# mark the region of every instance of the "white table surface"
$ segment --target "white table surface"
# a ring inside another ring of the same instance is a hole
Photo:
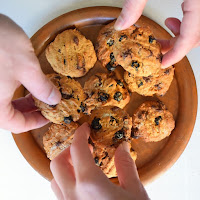
[[[24,200],[49,200],[56,199],[50,187],[50,183],[37,173],[32,168],[23,157],[19,151],[10,133],[10,132],[0,129],[0,149],[1,153],[0,168],[0,199],[5,200],[17,199]],[[200,140],[200,117],[198,112],[196,124],[190,141],[186,149],[174,166],[154,182],[146,186],[147,191],[152,200],[200,200],[200,158],[199,160],[200,146],[199,144]],[[30,37],[42,26],[54,18],[66,12],[80,8],[92,6],[115,6],[122,7],[123,1],[121,0],[33,0],[25,1],[27,0],[0,0],[0,13],[6,14],[22,27],[28,35]],[[164,21],[167,17],[173,16],[182,19],[182,14],[180,6],[182,1],[180,0],[149,0],[143,14],[149,17],[165,28]],[[191,64],[196,78],[199,94],[200,75],[199,58],[200,52],[200,48],[195,48],[188,55]]]

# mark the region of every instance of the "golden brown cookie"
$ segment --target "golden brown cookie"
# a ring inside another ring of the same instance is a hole
[[[173,118],[173,115],[168,111],[163,103],[159,101],[147,101],[140,105],[133,116],[133,127],[131,136],[134,138],[137,137],[143,138],[145,142],[156,142],[161,140],[170,135],[175,126],[175,122]]]
[[[70,77],[65,77],[61,75],[55,74],[48,74],[47,76],[53,83],[58,89],[61,93],[62,97],[61,101],[56,105],[49,105],[35,98],[34,97],[35,103],[35,104],[40,110],[43,116],[50,120],[51,121],[57,124],[61,124],[65,123],[68,124],[72,122],[73,121],[77,121],[81,117],[82,113],[85,109],[83,101],[84,101],[85,97],[83,90],[79,82],[76,81]]]
[[[114,26],[115,21],[102,28],[98,36],[97,41],[97,58],[101,61],[102,65],[106,67],[107,69],[114,70],[117,65],[121,65],[125,70],[137,76],[148,76],[154,73],[157,73],[160,69],[162,56],[161,51],[160,44],[156,40],[152,32],[149,27],[140,27],[132,26],[127,29],[120,31],[115,31],[113,26]]]
[[[116,106],[122,108],[124,108],[129,101],[130,100],[130,96],[128,91],[124,86],[123,80],[117,80],[104,73],[97,73],[97,74],[89,78],[89,80],[85,82],[84,89],[84,91],[86,95],[86,99],[84,102],[86,105],[88,110],[88,114],[92,110],[98,107],[103,106],[111,106],[109,105]]]
[[[106,107],[101,107],[96,109],[92,111],[92,113],[89,118],[89,123],[91,126],[91,134],[90,136],[93,143],[101,147],[116,147],[121,143],[124,141],[128,141],[131,135],[132,119],[125,111],[117,107],[109,106],[104,106]]]
[[[166,93],[170,86],[173,79],[174,73],[174,68],[172,67],[170,67],[166,69],[161,69],[157,74],[153,74],[147,77],[134,76],[134,75],[126,71],[124,74],[124,78],[127,84],[130,91],[132,92],[136,92],[141,95],[148,96],[152,96],[155,94],[162,96]]]
[[[116,149],[116,148],[109,147],[107,148],[101,148],[97,146],[94,146],[93,151],[93,157],[95,162],[97,166],[99,166],[101,170],[105,173],[108,178],[117,177],[117,173],[114,161],[114,157]],[[131,148],[130,150],[130,154],[133,160],[135,161],[137,157],[137,153]]]
[[[78,30],[74,29],[70,29],[65,31],[64,31],[56,36],[55,40],[48,46],[45,53],[46,53],[46,57],[48,61],[51,65],[54,70],[59,73],[66,76],[76,77],[80,77],[85,75],[94,65],[97,59],[94,47],[91,41],[85,38]]]
[[[74,135],[74,133],[78,127],[78,124],[73,122],[72,123],[63,125],[56,124],[52,124],[49,128],[49,130],[44,134],[43,139],[44,148],[47,154],[47,157],[51,160],[53,159],[63,151],[63,150],[71,145]]]

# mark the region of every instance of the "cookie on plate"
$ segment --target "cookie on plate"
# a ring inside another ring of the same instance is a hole
[[[56,105],[49,105],[35,98],[34,97],[35,103],[35,104],[40,110],[43,116],[53,122],[57,124],[64,124],[64,123],[68,124],[72,122],[73,121],[77,121],[81,117],[82,113],[85,109],[83,101],[84,101],[85,97],[83,90],[79,82],[76,81],[70,77],[66,77],[61,75],[55,74],[48,74],[47,76],[53,83],[58,89],[61,93],[62,97],[61,101]]]
[[[116,149],[116,148],[109,147],[107,148],[99,148],[98,146],[94,146],[93,151],[93,157],[96,165],[100,167],[101,170],[105,173],[108,178],[117,177],[117,173],[114,161],[114,157]],[[135,161],[137,157],[137,153],[131,148],[130,150],[130,154],[133,160]]]
[[[127,112],[117,107],[109,106],[104,106],[106,107],[101,107],[94,110],[92,112],[89,118],[89,123],[91,127],[91,132],[90,136],[93,143],[101,147],[116,147],[121,143],[124,141],[128,141],[131,135],[132,119],[128,114]]]
[[[86,100],[84,101],[87,107],[87,112],[90,113],[90,111],[98,107],[103,106],[111,106],[109,105],[116,106],[122,108],[124,108],[129,101],[130,100],[130,96],[128,90],[124,87],[123,80],[117,80],[104,73],[97,73],[97,74],[89,78],[89,80],[85,82],[84,89],[84,91],[86,95]]]
[[[55,40],[48,46],[45,52],[46,53],[46,57],[48,61],[51,65],[54,70],[55,71],[61,74],[66,76],[77,77],[81,77],[85,75],[94,65],[97,59],[94,47],[91,41],[85,38],[78,30],[74,29],[71,29],[64,31],[56,36]]]
[[[134,75],[126,71],[124,74],[124,78],[127,84],[130,91],[132,92],[136,92],[141,95],[148,96],[152,96],[155,94],[162,96],[166,93],[170,86],[173,79],[174,73],[174,68],[172,67],[170,67],[166,69],[161,69],[157,74],[153,74],[147,77],[134,76]]]
[[[136,111],[133,116],[133,127],[131,136],[134,138],[137,137],[143,138],[145,142],[156,142],[161,140],[170,135],[175,126],[175,122],[173,118],[173,115],[168,111],[163,103],[159,101],[149,101],[145,102],[141,105],[139,107]]]
[[[50,126],[48,131],[44,134],[43,138],[43,142],[44,148],[47,154],[47,157],[51,160],[55,158],[58,155],[66,148],[67,148],[71,145],[74,135],[74,133],[79,126],[77,123],[73,122],[72,123],[63,125],[57,124],[53,124]]]
[[[154,73],[156,73],[160,70],[162,54],[161,53],[161,49],[160,45],[156,40],[152,32],[149,27],[140,27],[132,26],[127,29],[120,31],[114,31],[114,25],[115,21],[102,28],[98,35],[97,42],[97,58],[101,61],[102,65],[109,69],[113,70],[117,65],[121,65],[125,70],[135,75],[140,76],[148,76]]]

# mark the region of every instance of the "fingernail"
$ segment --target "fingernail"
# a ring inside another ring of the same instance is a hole
[[[123,141],[121,145],[122,145],[123,150],[129,153],[130,153],[130,144],[127,142]]]
[[[161,64],[161,69],[165,69],[169,67],[162,65]]]
[[[114,25],[114,29],[118,31],[122,30],[124,22],[123,21],[122,17],[120,15]]]
[[[59,103],[61,99],[61,95],[59,91],[55,88],[54,88],[48,98],[48,101],[49,105],[54,105]]]

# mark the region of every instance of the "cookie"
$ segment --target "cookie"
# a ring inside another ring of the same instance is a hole
[[[89,80],[85,82],[84,89],[84,91],[86,95],[86,100],[84,101],[87,107],[88,111],[89,114],[91,110],[92,110],[98,107],[105,106],[116,106],[122,108],[124,108],[129,101],[130,100],[130,96],[128,91],[124,86],[123,80],[117,80],[104,73],[97,73],[97,74],[89,78]]]
[[[97,41],[97,58],[101,61],[102,65],[106,67],[107,69],[111,68],[113,70],[117,65],[121,65],[125,70],[135,75],[140,76],[148,76],[154,73],[156,73],[160,70],[162,54],[161,53],[161,49],[160,45],[156,40],[152,32],[149,27],[140,27],[132,26],[127,29],[120,31],[115,31],[113,26],[114,26],[115,21],[102,28],[98,36]]]
[[[145,142],[156,142],[161,140],[170,135],[175,126],[175,122],[173,118],[173,115],[168,111],[163,103],[159,101],[160,102],[154,101],[147,101],[140,105],[133,116],[133,127],[131,136],[134,138],[140,137],[140,138],[144,139]]]
[[[117,148],[99,148],[98,146],[94,146],[93,151],[93,157],[96,165],[100,167],[100,168],[108,178],[117,177],[117,173],[114,161],[114,157],[116,149]],[[130,150],[130,154],[133,160],[135,161],[137,157],[137,153],[131,148]]]
[[[93,143],[101,147],[116,147],[121,143],[124,141],[128,141],[131,135],[132,119],[125,111],[117,107],[109,106],[104,106],[106,107],[101,107],[96,109],[92,111],[91,115],[89,117],[89,123],[91,127],[91,134],[90,136]]]
[[[66,76],[77,77],[81,77],[85,75],[94,65],[97,59],[94,47],[91,41],[85,38],[78,30],[74,29],[71,29],[64,31],[56,36],[55,40],[48,46],[45,52],[46,53],[46,57],[48,61],[51,65],[54,70],[55,71],[61,74]]]
[[[78,127],[78,124],[73,122],[72,123],[63,125],[56,124],[52,124],[49,128],[49,130],[44,134],[43,138],[43,142],[44,148],[46,152],[48,158],[51,160],[53,159],[62,152],[62,151],[70,146],[72,142],[74,135],[74,133]]]
[[[139,77],[132,74],[126,71],[124,74],[124,78],[127,84],[130,91],[132,92],[136,92],[141,95],[148,96],[152,96],[155,94],[162,96],[166,93],[170,86],[173,79],[174,73],[174,68],[172,67],[170,67],[166,69],[162,69],[156,74],[151,75],[147,77]]]
[[[73,121],[78,121],[82,114],[82,112],[85,109],[83,101],[84,101],[85,97],[83,90],[79,82],[76,81],[70,77],[65,77],[61,75],[55,74],[48,74],[47,76],[53,83],[58,89],[61,93],[62,97],[61,101],[56,105],[49,105],[35,98],[34,97],[35,103],[35,104],[40,110],[43,116],[53,122],[57,124],[68,124],[72,122]]]

